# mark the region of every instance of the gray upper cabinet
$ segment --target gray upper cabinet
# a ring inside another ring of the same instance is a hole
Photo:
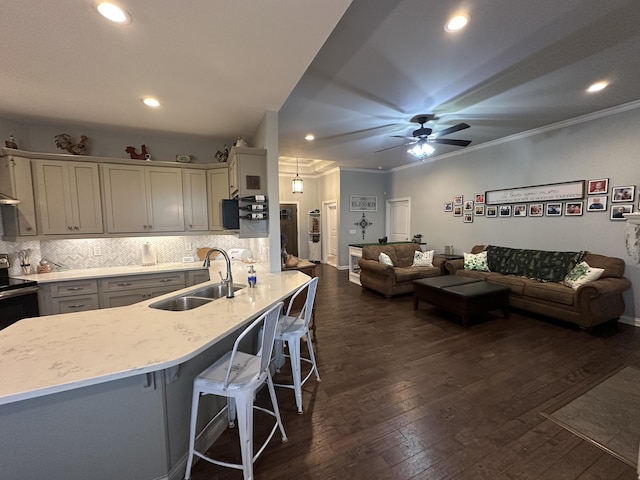
[[[98,167],[96,163],[65,161],[43,160],[33,160],[33,167],[35,190],[39,223],[39,233],[43,235],[94,234],[103,232],[102,211]]]
[[[208,212],[207,183],[207,173],[205,170],[183,169],[182,172],[184,203],[184,226],[186,231],[205,231],[209,230]]]
[[[18,205],[2,205],[2,214],[4,233],[5,237],[33,236],[37,235],[35,206],[30,159],[11,155],[0,157],[0,192],[21,201]]]
[[[209,223],[211,231],[223,230],[222,215],[222,200],[229,198],[229,177],[227,168],[209,169],[207,173],[208,177],[209,203],[208,205],[209,219]]]
[[[181,169],[168,167],[150,167],[110,164],[102,164],[102,175],[107,229],[108,233],[135,233],[180,232],[184,230],[182,179]]]

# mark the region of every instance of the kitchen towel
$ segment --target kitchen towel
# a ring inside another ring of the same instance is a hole
[[[156,265],[156,249],[155,245],[153,245],[147,242],[143,244],[142,253],[142,265],[147,266]]]

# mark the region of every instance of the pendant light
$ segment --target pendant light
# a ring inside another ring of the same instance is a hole
[[[303,193],[303,182],[302,178],[299,177],[298,170],[298,157],[296,160],[296,175],[292,181],[292,193]]]

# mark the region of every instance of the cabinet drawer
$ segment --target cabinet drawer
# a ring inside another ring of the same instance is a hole
[[[51,285],[51,297],[53,298],[93,294],[97,294],[98,290],[97,280],[89,280],[87,281],[73,281],[56,283]]]
[[[92,294],[90,295],[86,295],[69,297],[53,298],[51,302],[52,306],[52,313],[56,314],[95,310],[99,308],[98,294]]]
[[[167,287],[174,291],[185,287],[185,276],[184,272],[174,273],[130,276],[114,277],[100,280],[100,290],[102,293],[136,289],[142,289],[150,287]]]

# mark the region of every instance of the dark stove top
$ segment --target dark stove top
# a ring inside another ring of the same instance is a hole
[[[10,278],[6,277],[4,278],[0,277],[0,292],[9,290],[13,290],[28,287],[37,285],[37,282],[32,280],[26,280]]]

